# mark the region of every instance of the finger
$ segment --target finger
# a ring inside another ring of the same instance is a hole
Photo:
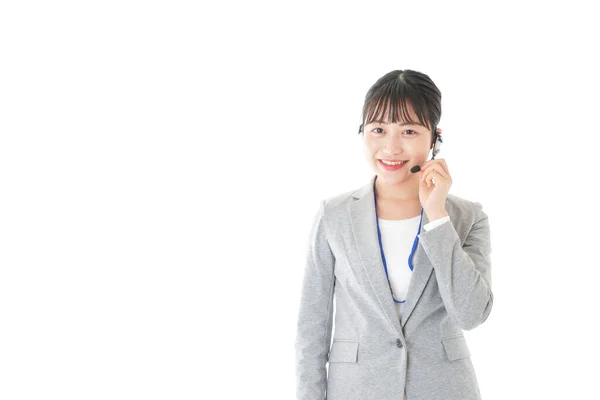
[[[420,185],[423,185],[429,187],[429,185],[426,179],[426,175],[422,172],[419,172],[420,176],[419,174]]]
[[[449,172],[446,161],[442,158],[441,159],[431,160],[427,161],[422,168],[426,170],[433,167],[435,165],[436,169],[443,170],[448,176]]]
[[[448,167],[446,162],[445,159],[442,158],[438,160],[440,160],[440,164],[444,170],[447,175],[450,175]]]
[[[446,177],[445,175],[437,171],[433,170],[428,170],[424,175],[424,181],[427,185],[429,187],[434,186],[442,182]],[[433,179],[435,179],[435,183],[434,184]]]
[[[442,171],[436,170],[440,168],[439,166],[435,166],[435,169],[431,168],[430,168],[423,172],[423,176],[426,181],[431,178],[431,174],[433,173],[437,173],[439,176],[444,177],[448,177],[448,176],[445,171]]]
[[[437,186],[447,181],[446,176],[436,171],[432,171],[430,177],[430,179],[433,185]],[[435,182],[432,181],[435,180]]]
[[[442,157],[441,159],[429,160],[424,163],[421,167],[421,170],[426,171],[434,166],[439,169],[444,170],[448,175],[449,173],[446,162]]]
[[[427,175],[425,175],[425,173],[420,171],[419,173],[419,177],[420,185],[423,185],[429,188],[430,186],[427,180]]]
[[[431,188],[430,176],[432,171],[430,170],[423,172],[420,179],[421,179],[421,183],[428,187],[429,188]]]

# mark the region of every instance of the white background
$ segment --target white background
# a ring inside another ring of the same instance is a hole
[[[50,2],[6,1],[0,7],[0,389],[1,399],[291,399],[295,397],[294,340],[307,236],[320,200],[364,185],[371,175],[357,134],[365,92],[379,77],[394,69],[414,69],[428,74],[442,91],[443,144],[438,158],[446,159],[454,181],[449,193],[482,203],[491,223],[494,307],[487,322],[466,334],[483,397],[487,400],[597,398],[598,324],[598,143],[598,23],[590,2],[436,2],[206,2],[156,1]]]

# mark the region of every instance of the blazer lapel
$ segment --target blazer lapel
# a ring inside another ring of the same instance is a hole
[[[373,184],[377,175],[373,175],[368,183],[356,191],[352,195],[355,200],[348,205],[348,210],[355,242],[364,269],[369,279],[371,287],[389,322],[398,333],[402,334],[402,329],[413,310],[423,291],[433,271],[433,267],[419,242],[413,258],[413,271],[402,315],[399,321],[385,272],[378,240]],[[430,221],[424,211],[420,233],[424,232],[423,226]]]

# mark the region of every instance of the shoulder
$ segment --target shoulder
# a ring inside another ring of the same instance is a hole
[[[321,213],[323,218],[327,220],[335,220],[339,217],[340,213],[344,213],[347,204],[349,204],[352,200],[352,194],[356,191],[354,189],[326,197],[321,199]]]
[[[477,201],[471,200],[449,193],[447,196],[446,203],[447,207],[451,207],[456,210],[465,213],[478,213],[483,208],[481,203]]]
[[[355,189],[347,191],[327,197],[324,200],[326,207],[332,209],[337,207],[342,206],[348,203],[352,200],[352,194],[357,190]]]
[[[324,220],[325,225],[329,225],[329,221],[335,221],[345,216],[347,212],[347,205],[354,201],[353,195],[361,189],[361,188],[349,190],[321,198],[316,216],[316,220]],[[365,186],[362,187],[364,190]]]
[[[472,227],[477,222],[483,219],[487,219],[487,214],[483,211],[483,207],[482,203],[474,200],[470,200],[453,194],[448,194],[446,202],[446,209],[456,227],[459,224],[464,224],[468,227]]]
[[[352,203],[355,199],[353,195],[357,194],[360,191],[366,189],[366,185],[360,187],[338,193],[324,198],[322,201],[325,213],[329,215],[345,211],[348,204]]]

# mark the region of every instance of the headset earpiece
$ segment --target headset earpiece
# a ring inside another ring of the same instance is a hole
[[[435,157],[439,152],[441,143],[443,143],[441,136],[437,131],[437,127],[434,127],[434,142],[432,148],[433,148],[432,155],[432,159],[435,159]]]

